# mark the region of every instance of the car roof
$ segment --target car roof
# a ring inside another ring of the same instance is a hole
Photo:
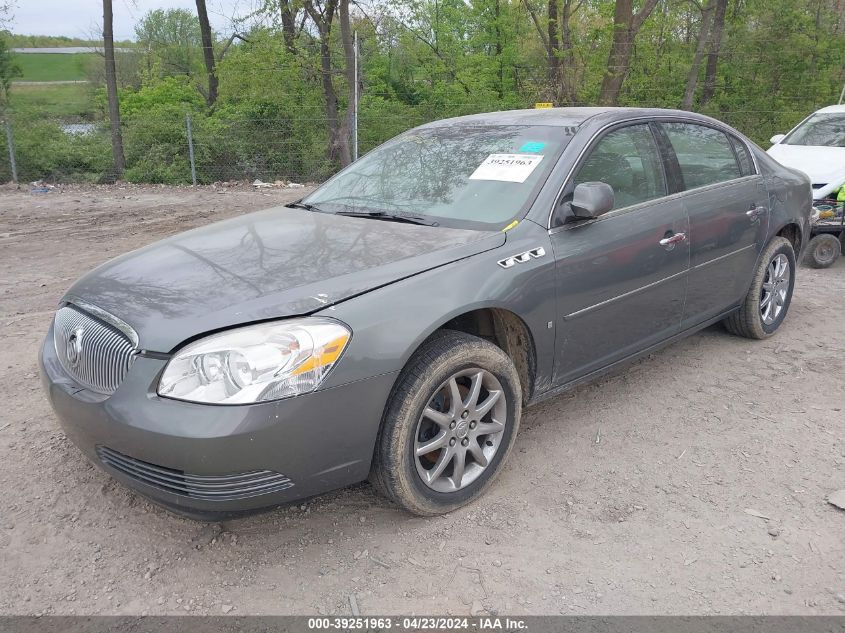
[[[845,105],[831,105],[817,110],[817,113],[845,113]]]
[[[579,126],[589,119],[603,115],[602,119],[609,121],[634,117],[655,117],[673,115],[709,121],[709,117],[686,111],[654,108],[604,107],[561,107],[553,108],[523,109],[474,114],[439,120],[423,125],[424,128],[443,127],[458,125],[478,126],[493,125],[533,125],[558,127],[565,126]]]

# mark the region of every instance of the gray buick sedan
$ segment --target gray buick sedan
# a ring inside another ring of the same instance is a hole
[[[522,409],[719,320],[736,335],[762,340],[776,332],[789,310],[799,253],[807,240],[812,197],[807,176],[782,166],[734,129],[710,118],[676,110],[566,108],[481,114],[436,122],[408,131],[369,153],[300,201],[189,231],[114,259],[78,280],[62,299],[40,355],[44,387],[66,433],[91,460],[136,491],[176,511],[199,517],[215,517],[304,498],[369,478],[379,491],[414,514],[431,515],[450,511],[478,497],[501,470],[516,438]]]

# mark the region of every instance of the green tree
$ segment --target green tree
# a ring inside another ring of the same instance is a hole
[[[9,102],[9,96],[11,85],[13,79],[22,75],[21,69],[17,64],[11,51],[7,44],[7,40],[9,33],[6,31],[0,31],[0,113],[7,109]]]
[[[199,18],[188,10],[180,9],[156,9],[145,14],[135,28],[138,47],[145,56],[145,71],[148,78],[152,79],[167,76],[182,75],[192,78],[202,75],[204,70],[202,53],[203,45]]]

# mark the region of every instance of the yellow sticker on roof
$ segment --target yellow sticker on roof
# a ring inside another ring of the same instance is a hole
[[[475,180],[485,180],[521,183],[527,179],[541,161],[544,156],[535,154],[490,154],[468,178]]]

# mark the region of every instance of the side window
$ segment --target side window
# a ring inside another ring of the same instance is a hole
[[[686,190],[739,178],[743,175],[735,153],[727,135],[716,129],[700,125],[685,123],[661,123],[672,145],[677,156]]]
[[[742,176],[747,176],[755,174],[756,172],[753,161],[745,144],[735,137],[731,136],[730,139],[736,154]]]
[[[613,131],[601,138],[579,170],[574,179],[574,184],[599,181],[607,183],[613,188],[615,196],[615,208],[622,208],[667,195],[667,191],[661,157],[652,133],[647,125],[635,125]]]

